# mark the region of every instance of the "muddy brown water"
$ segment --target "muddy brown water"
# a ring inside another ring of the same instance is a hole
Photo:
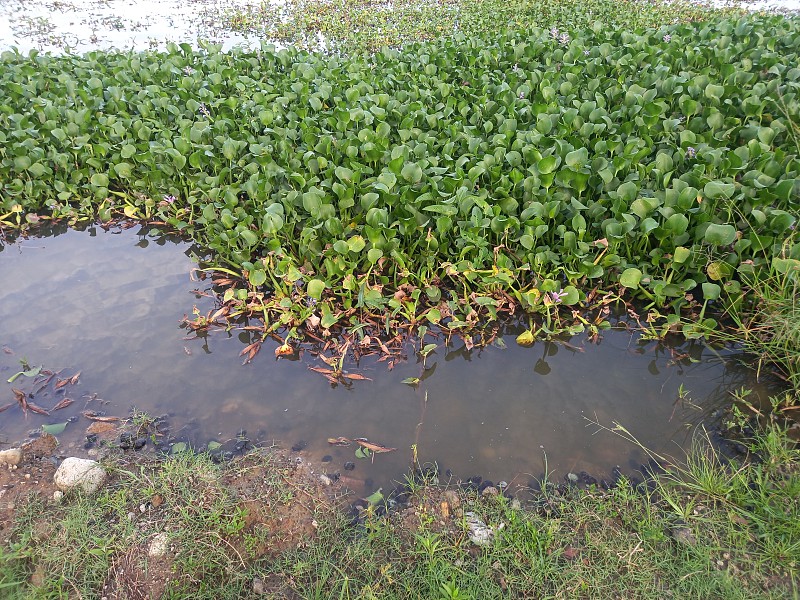
[[[622,424],[647,448],[678,457],[705,423],[714,424],[718,409],[730,404],[730,393],[746,386],[766,395],[736,351],[685,341],[668,347],[626,331],[607,331],[598,344],[582,336],[523,349],[514,342],[520,326],[506,325],[500,347],[467,350],[462,340],[440,345],[427,359],[428,375],[416,389],[400,382],[422,374],[422,363],[412,352],[392,370],[370,358],[345,366],[372,379],[334,387],[307,366],[322,363],[307,354],[295,361],[274,358],[275,342],[269,341],[251,364],[243,365],[239,355],[248,338],[240,331],[215,331],[204,339],[190,339],[180,320],[196,306],[203,314],[213,306],[210,299],[192,292],[208,285],[190,277],[196,265],[191,245],[144,228],[104,230],[96,225],[83,231],[62,229],[49,236],[4,243],[0,249],[0,406],[13,401],[12,387],[31,390],[31,379],[21,376],[12,385],[5,381],[20,369],[20,360],[71,375],[81,371],[79,382],[56,393],[51,389],[34,397],[35,403],[49,409],[65,395],[76,401],[49,417],[29,412],[26,417],[17,405],[0,414],[0,441],[17,442],[45,424],[73,420],[59,436],[65,453],[82,454],[88,420],[80,414],[87,409],[125,418],[133,408],[154,415],[169,414],[170,435],[203,449],[209,440],[230,443],[243,429],[250,440],[286,447],[305,446],[297,455],[320,464],[325,471],[351,477],[351,485],[367,490],[388,486],[409,470],[415,444],[420,459],[463,478],[475,475],[522,484],[548,470],[556,480],[581,470],[603,478],[615,464],[631,474],[646,458],[638,447],[592,424]],[[354,457],[354,447],[331,447],[328,437],[365,437],[398,450],[365,460]],[[348,461],[356,464],[353,471],[343,469]]]

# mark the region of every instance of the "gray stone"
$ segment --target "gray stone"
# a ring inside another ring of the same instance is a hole
[[[64,460],[57,470],[54,476],[54,483],[61,491],[66,492],[78,488],[89,494],[96,492],[102,485],[106,477],[106,473],[100,464],[92,460],[69,457]]]
[[[21,448],[12,448],[6,450],[0,451],[0,464],[6,464],[12,466],[19,465],[22,460],[23,454]]]
[[[167,552],[169,547],[168,543],[169,539],[167,534],[162,532],[156,535],[151,541],[148,548],[148,556],[151,558],[158,558],[164,556]]]

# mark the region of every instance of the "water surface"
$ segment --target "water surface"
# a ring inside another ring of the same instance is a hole
[[[19,359],[70,375],[81,370],[80,382],[65,391],[76,403],[48,417],[29,413],[26,418],[16,405],[0,415],[0,440],[17,441],[39,426],[76,417],[59,438],[72,453],[80,451],[89,421],[79,413],[86,408],[125,418],[133,407],[154,415],[169,414],[173,434],[201,448],[210,440],[227,441],[244,429],[249,440],[303,448],[299,455],[350,478],[353,487],[387,485],[408,470],[415,445],[420,459],[464,478],[474,475],[524,484],[547,469],[557,478],[582,471],[605,477],[615,464],[632,473],[645,458],[636,446],[591,424],[623,425],[642,443],[656,452],[680,455],[702,422],[714,422],[712,412],[730,403],[730,392],[755,383],[735,352],[688,341],[670,346],[624,331],[607,331],[597,344],[580,335],[564,343],[537,343],[529,349],[516,345],[515,338],[523,329],[513,324],[503,326],[500,346],[468,350],[462,341],[443,342],[427,359],[425,369],[412,349],[391,369],[369,357],[346,367],[372,379],[334,387],[307,366],[322,364],[307,352],[295,361],[274,358],[276,342],[268,341],[252,363],[243,365],[240,352],[249,339],[245,332],[218,330],[199,340],[179,324],[195,305],[203,315],[214,306],[212,299],[200,294],[209,285],[191,278],[195,265],[191,245],[141,228],[104,230],[95,226],[84,231],[62,230],[56,235],[9,242],[0,248],[0,316],[0,406],[14,399],[6,379],[19,369]],[[354,458],[354,448],[331,447],[328,437],[364,437],[398,450],[375,457],[374,462]],[[49,409],[63,396],[50,391],[35,402]],[[417,388],[401,383],[403,378],[426,376]],[[352,472],[343,469],[350,460],[357,465]],[[22,377],[12,385],[25,386],[28,382]]]

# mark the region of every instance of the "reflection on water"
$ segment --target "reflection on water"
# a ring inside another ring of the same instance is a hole
[[[67,373],[82,372],[79,383],[67,391],[76,404],[49,417],[29,413],[26,419],[16,406],[0,414],[0,440],[16,441],[38,426],[80,416],[59,438],[80,448],[88,421],[79,414],[87,408],[125,417],[132,407],[157,415],[170,413],[173,426],[199,447],[211,439],[225,441],[244,428],[250,438],[289,447],[304,441],[303,455],[351,479],[352,486],[367,478],[366,487],[384,485],[408,470],[415,443],[422,461],[433,461],[463,477],[479,474],[486,479],[526,481],[548,469],[558,478],[581,470],[605,476],[614,464],[630,473],[645,459],[635,446],[591,424],[619,422],[644,444],[657,452],[679,455],[697,427],[719,405],[729,402],[729,391],[754,384],[751,374],[730,351],[688,341],[670,347],[621,330],[607,332],[596,345],[579,335],[564,343],[538,343],[527,349],[514,344],[520,328],[507,324],[502,331],[503,346],[468,350],[461,341],[442,342],[426,359],[426,372],[410,347],[407,361],[398,361],[392,370],[368,358],[350,367],[373,379],[335,387],[307,368],[315,359],[307,354],[298,361],[274,359],[275,344],[269,340],[252,364],[242,365],[241,351],[248,338],[244,331],[213,332],[205,339],[188,339],[179,321],[195,304],[203,314],[212,308],[211,299],[191,292],[201,284],[189,278],[194,264],[190,246],[174,239],[151,237],[138,228],[106,232],[94,226],[85,231],[61,231],[59,235],[11,242],[0,248],[0,343],[9,353],[0,353],[0,406],[14,399],[6,379],[19,369],[19,359]],[[353,448],[331,447],[328,437],[364,437],[399,450],[376,456],[374,461],[354,459]],[[417,388],[400,383],[408,377],[425,378]],[[49,408],[59,399],[50,397],[36,401]],[[348,460],[357,463],[352,472],[342,470]]]

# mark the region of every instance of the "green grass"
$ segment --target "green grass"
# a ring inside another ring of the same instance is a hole
[[[707,448],[698,449],[686,466],[659,478],[654,492],[642,493],[624,485],[610,491],[551,493],[538,503],[548,508],[539,512],[514,509],[505,498],[478,499],[473,493],[464,495],[465,508],[478,512],[488,525],[505,524],[492,547],[475,551],[460,527],[441,533],[438,514],[422,514],[420,530],[413,536],[393,517],[368,519],[364,528],[354,533],[341,523],[322,531],[322,538],[310,547],[262,568],[294,583],[302,598],[522,598],[526,597],[649,598],[679,597],[702,598],[785,598],[796,594],[800,533],[798,493],[797,449],[791,449],[776,428],[755,441],[756,449],[770,454],[775,462],[743,466],[731,465]],[[689,531],[689,537],[678,541],[675,529]],[[430,488],[422,488],[417,495],[434,494]]]

